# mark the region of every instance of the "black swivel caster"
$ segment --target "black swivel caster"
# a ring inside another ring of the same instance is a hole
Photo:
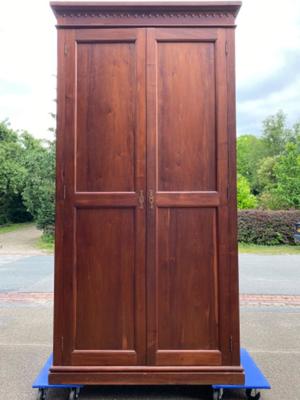
[[[80,388],[72,388],[71,390],[70,388],[69,399],[70,400],[74,400],[79,399]]]
[[[46,396],[47,394],[46,389],[42,388],[41,387],[38,391],[38,400],[46,400]]]
[[[260,392],[256,392],[256,390],[250,389],[246,389],[246,395],[248,400],[259,400],[260,398]],[[254,392],[254,394],[251,393]]]
[[[222,400],[223,398],[223,389],[213,389],[213,400]]]

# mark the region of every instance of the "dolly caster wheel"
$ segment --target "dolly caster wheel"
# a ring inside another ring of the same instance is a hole
[[[260,392],[256,392],[256,390],[250,389],[246,389],[246,395],[248,400],[259,400],[260,398]],[[254,394],[251,393],[254,391]]]
[[[79,399],[80,388],[72,388],[71,390],[70,388],[69,399],[70,400],[74,400]]]
[[[40,388],[38,392],[38,400],[46,400],[46,389]]]
[[[222,400],[223,398],[223,389],[214,389],[213,392],[213,400]]]

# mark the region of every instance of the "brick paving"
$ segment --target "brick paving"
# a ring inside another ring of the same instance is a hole
[[[46,304],[52,302],[53,300],[53,293],[51,292],[0,292],[0,302],[19,303],[24,303],[22,304],[31,303]]]
[[[296,307],[300,307],[300,295],[264,295],[244,294],[240,294],[240,306],[273,306]],[[0,302],[19,303],[32,303],[45,304],[53,302],[53,293],[49,292],[0,292]]]
[[[275,306],[296,307],[300,307],[300,295],[265,295],[245,294],[240,294],[240,306],[248,306],[246,305],[254,306]]]

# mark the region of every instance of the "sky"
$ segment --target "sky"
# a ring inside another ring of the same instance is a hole
[[[288,116],[288,121],[290,125],[300,120],[300,0],[277,1],[273,0],[244,0],[237,19],[236,42],[237,134],[261,134],[262,121],[268,116],[274,114],[281,108]],[[9,119],[12,128],[30,131],[35,137],[51,139],[53,135],[47,130],[56,125],[50,114],[55,112],[56,85],[56,38],[55,19],[47,0],[0,0],[0,48],[1,52],[0,69],[0,120]]]

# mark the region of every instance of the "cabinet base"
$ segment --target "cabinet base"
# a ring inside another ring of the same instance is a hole
[[[244,384],[244,372],[242,367],[222,367],[222,371],[219,367],[200,370],[196,370],[186,371],[182,370],[178,371],[170,370],[156,370],[152,367],[149,372],[143,368],[139,371],[135,370],[127,371],[109,371],[109,369],[101,370],[89,369],[89,367],[79,368],[82,370],[73,370],[78,367],[54,367],[50,368],[49,379],[49,384],[56,384],[113,385],[164,385],[172,384],[197,385],[226,384]]]

